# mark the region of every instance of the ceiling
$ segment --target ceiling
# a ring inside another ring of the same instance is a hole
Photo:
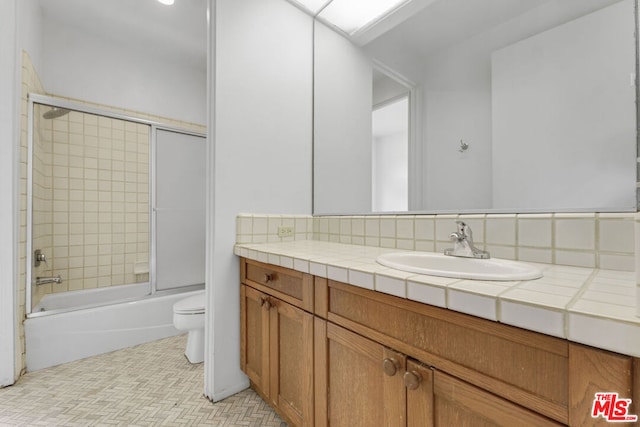
[[[76,28],[83,32],[108,39],[115,43],[119,43],[152,49],[156,53],[169,55],[183,61],[187,61],[206,67],[207,15],[207,0],[176,0],[174,5],[166,6],[155,0],[37,0],[41,7],[44,21],[49,25],[61,25]]]

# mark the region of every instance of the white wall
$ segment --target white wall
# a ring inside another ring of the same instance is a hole
[[[42,68],[38,68],[45,90],[51,94],[68,97],[201,124],[206,123],[206,66],[195,67],[185,62],[175,61],[164,55],[154,55],[151,47],[133,41],[126,46],[106,38],[54,22],[44,21],[43,26],[44,39]]]
[[[24,0],[19,2],[19,15],[20,49],[28,52],[35,69],[39,71],[43,69],[43,45],[44,41],[43,30],[43,19],[41,10],[38,1],[33,1]]]
[[[500,119],[493,122],[493,208],[521,208],[532,205],[544,209],[575,208],[597,210],[611,206],[630,209],[635,208],[635,113],[635,88],[630,77],[635,74],[634,1],[628,0],[608,7],[495,52],[492,57],[493,116]]]
[[[213,109],[212,122],[213,151],[208,158],[214,166],[210,184],[213,191],[209,206],[208,253],[209,266],[207,273],[209,310],[207,320],[207,353],[205,363],[205,394],[216,401],[243,389],[248,383],[239,366],[239,262],[233,251],[235,240],[235,217],[240,212],[311,214],[312,67],[312,19],[284,0],[216,0],[214,4],[215,40],[213,64]]]
[[[406,211],[408,207],[408,180],[409,172],[408,168],[409,154],[408,128],[409,124],[409,98],[405,97],[373,110],[372,115],[372,208],[374,212]]]
[[[315,33],[314,110],[314,213],[318,214],[371,212],[371,119],[372,97],[372,63],[361,50],[339,34],[320,23],[316,23]]]
[[[408,132],[404,132],[373,139],[373,173],[372,208],[373,212],[393,212],[406,211],[408,207],[408,169],[407,165],[408,157]]]
[[[429,210],[483,209],[491,207],[491,74],[489,56],[484,52],[480,51],[474,42],[469,42],[447,51],[429,61],[424,73],[423,88],[423,126],[424,130],[423,149],[425,169],[423,188],[424,209]],[[460,139],[471,147],[463,153],[459,153]]]
[[[374,110],[378,106],[392,100],[400,97],[409,93],[409,89],[395,80],[379,71],[378,72],[374,71],[374,75],[372,85],[372,103]]]
[[[15,367],[15,284],[18,273],[16,267],[16,230],[18,226],[16,212],[17,200],[16,187],[18,168],[17,151],[19,134],[18,111],[18,88],[17,84],[18,62],[17,42],[18,35],[17,0],[0,1],[0,50],[3,54],[0,60],[0,171],[0,234],[1,238],[0,243],[0,387],[12,384],[16,378]]]

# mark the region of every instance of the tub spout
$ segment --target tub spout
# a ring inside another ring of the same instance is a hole
[[[62,283],[62,279],[60,275],[52,277],[36,277],[36,285],[42,285],[46,284],[51,283],[59,284]]]

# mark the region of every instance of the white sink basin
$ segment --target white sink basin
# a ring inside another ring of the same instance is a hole
[[[505,281],[530,280],[542,277],[542,271],[534,266],[522,262],[499,259],[480,259],[449,256],[440,253],[424,252],[402,252],[398,253],[390,253],[379,256],[376,260],[380,265],[404,271],[427,275],[465,279]]]

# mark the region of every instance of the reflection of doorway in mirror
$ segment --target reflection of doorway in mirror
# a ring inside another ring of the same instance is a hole
[[[408,157],[409,135],[409,96],[406,94],[401,97],[387,102],[373,109],[372,116],[372,209],[375,212],[404,211],[408,210]]]

